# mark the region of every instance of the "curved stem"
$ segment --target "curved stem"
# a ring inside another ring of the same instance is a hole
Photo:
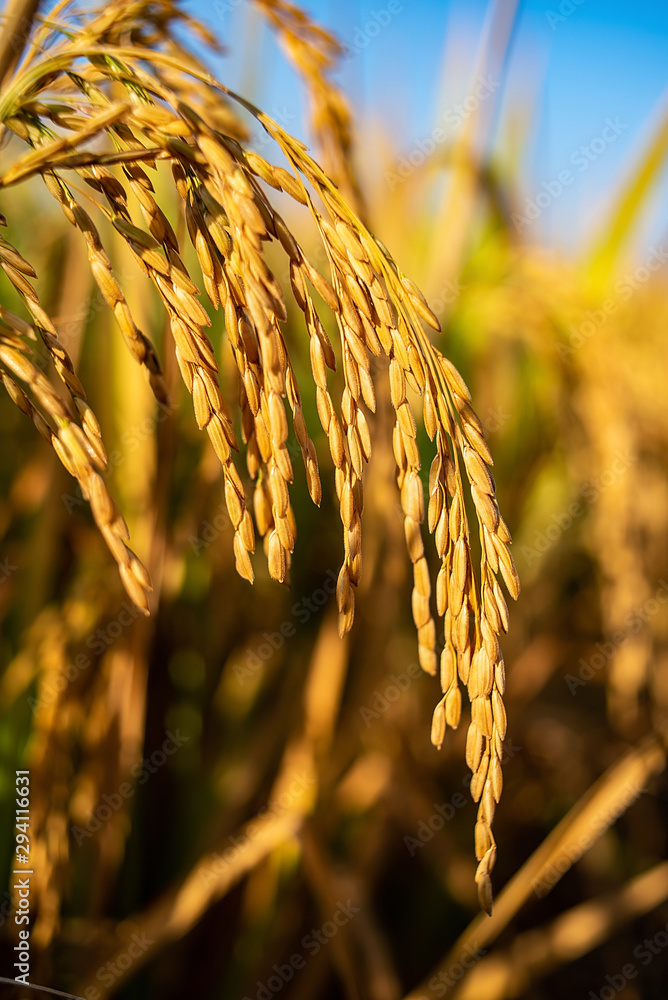
[[[6,13],[6,21],[0,37],[0,88],[4,85],[5,80],[18,61],[23,51],[40,4],[41,0],[10,0]]]

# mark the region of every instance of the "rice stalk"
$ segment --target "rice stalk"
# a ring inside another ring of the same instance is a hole
[[[288,58],[305,81],[310,105],[311,131],[322,156],[324,168],[330,178],[339,186],[348,202],[360,216],[364,203],[352,162],[353,130],[352,116],[345,96],[328,77],[344,50],[335,36],[310,20],[307,14],[297,6],[284,0],[254,0],[255,4],[276,32]]]
[[[597,843],[606,831],[638,798],[651,778],[662,773],[666,765],[666,735],[665,731],[654,733],[631,748],[606,771],[582,796],[521,867],[500,893],[490,920],[478,915],[460,936],[434,972],[446,972],[464,955],[467,945],[475,951],[493,942],[525,903],[533,897],[542,898],[583,854]],[[407,994],[404,1000],[416,1000],[428,990],[426,980]]]
[[[454,992],[455,1000],[474,1000],[483,994],[488,1000],[510,1000],[525,995],[531,985],[561,965],[570,964],[603,944],[623,925],[650,912],[668,899],[668,863],[663,861],[628,881],[619,888],[582,903],[562,913],[548,925],[519,933],[506,951],[497,951],[481,959]]]
[[[261,536],[270,577],[287,583],[297,530],[289,492],[295,476],[288,448],[288,407],[313,503],[321,504],[319,464],[286,339],[284,292],[267,262],[266,247],[276,245],[289,265],[291,297],[305,319],[319,421],[328,439],[343,530],[343,561],[336,586],[340,636],[351,629],[362,568],[363,480],[372,449],[371,425],[377,401],[371,357],[386,357],[394,418],[393,444],[408,552],[413,568],[412,608],[422,669],[440,677],[442,696],[433,715],[431,741],[440,748],[448,726],[456,729],[461,715],[461,687],[466,686],[472,709],[466,748],[473,799],[479,803],[475,837],[480,905],[491,912],[491,873],[497,852],[491,826],[502,788],[501,757],[506,728],[504,663],[497,637],[508,630],[508,612],[498,576],[515,599],[520,585],[510,550],[511,538],[496,501],[490,451],[464,379],[431,339],[441,328],[422,293],[368,229],[303,144],[258,109],[214,80],[183,46],[174,29],[201,30],[174,2],[117,1],[80,18],[76,31],[50,21],[39,28],[40,43],[8,81],[0,100],[0,122],[29,148],[0,173],[0,190],[37,175],[86,244],[92,274],[135,360],[144,367],[158,403],[167,405],[167,392],[156,350],[136,324],[93,217],[106,219],[157,292],[167,317],[183,382],[191,395],[198,427],[205,429],[222,466],[226,507],[234,528],[234,551],[238,575],[253,582],[256,530]],[[80,485],[133,601],[147,614],[151,583],[145,568],[126,544],[127,528],[103,481],[107,461],[99,427],[69,358],[29,279],[36,273],[15,247],[0,241],[0,265],[25,304],[33,325],[2,310],[0,378],[16,405],[31,418]],[[148,170],[169,163],[201,274],[189,274],[181,245],[157,199]],[[440,658],[422,527],[426,514],[413,398],[436,453],[431,461],[426,515],[441,565],[436,582],[436,609],[443,628]],[[329,273],[322,275],[313,266],[270,198],[278,190],[307,210],[324,249]],[[227,342],[238,370],[238,407],[230,406],[221,393],[218,358],[206,331],[213,323],[201,300],[199,277],[211,306],[222,311]],[[258,120],[288,162],[289,171],[244,147],[242,122],[234,122],[234,103]],[[295,45],[313,46],[314,28],[296,31],[293,8],[266,0],[261,6]],[[40,335],[65,391],[34,366],[28,342]],[[233,455],[240,448],[233,425],[235,409],[239,416],[247,470],[254,487],[251,500]],[[313,288],[332,315],[338,335],[332,346],[312,294]],[[467,502],[474,513],[480,549],[479,577],[475,570]],[[330,374],[340,366],[343,390],[333,395]]]

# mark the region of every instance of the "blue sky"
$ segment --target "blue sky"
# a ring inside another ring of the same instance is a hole
[[[506,176],[512,175],[520,207],[555,182],[564,169],[574,178],[532,226],[530,236],[566,248],[585,244],[598,231],[597,226],[655,128],[668,97],[668,5],[661,0],[546,0],[520,0],[520,13],[514,35],[495,134],[495,149]],[[440,117],[471,93],[476,53],[491,3],[484,0],[310,0],[302,5],[323,24],[333,29],[351,51],[337,77],[350,97],[359,121],[382,129],[392,140],[398,157],[429,135]],[[192,0],[187,4],[230,44],[230,55],[214,68],[223,81],[252,95],[261,106],[306,139],[300,90],[293,74],[244,0]],[[667,234],[668,179],[665,171],[636,241],[637,254]],[[578,152],[584,144],[587,155]]]

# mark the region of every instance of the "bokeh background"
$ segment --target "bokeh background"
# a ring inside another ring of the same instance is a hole
[[[110,486],[156,584],[150,620],[135,618],[85,503],[49,449],[8,399],[0,399],[0,801],[2,970],[10,977],[14,939],[12,891],[14,768],[31,768],[35,880],[32,979],[89,998],[297,998],[510,997],[662,998],[668,978],[668,784],[664,773],[668,700],[667,96],[668,10],[657,3],[380,1],[303,4],[345,47],[333,78],[347,96],[354,115],[354,161],[364,219],[423,290],[444,327],[436,342],[466,377],[495,458],[494,475],[523,587],[505,644],[509,725],[502,800],[496,815],[495,911],[491,918],[478,913],[464,725],[437,752],[428,741],[437,684],[419,671],[410,608],[411,575],[393,466],[389,399],[380,398],[365,494],[364,572],[352,634],[340,641],[330,585],[342,559],[339,519],[326,439],[316,438],[325,490],[321,510],[314,509],[298,469],[293,501],[299,531],[289,589],[273,583],[258,559],[254,588],[236,578],[219,466],[180,386],[158,305],[109,235],[131,307],[161,349],[175,407],[160,413],[92,283],[84,249],[35,183],[12,192],[10,238],[37,268],[40,288],[100,417],[111,460]],[[254,101],[297,137],[309,138],[308,102],[301,82],[257,8],[244,0],[183,4],[217,33],[226,52],[207,57],[216,76]],[[305,386],[309,377],[306,332],[292,313],[286,328]],[[295,210],[287,217],[317,264],[319,251],[305,218]],[[275,163],[281,158],[256,128],[248,141]],[[224,374],[231,371],[216,315],[212,334]],[[176,219],[176,200],[164,177],[158,194]],[[316,428],[314,392],[303,391],[307,423]],[[2,300],[19,310],[6,281]],[[423,433],[424,475],[432,453]]]

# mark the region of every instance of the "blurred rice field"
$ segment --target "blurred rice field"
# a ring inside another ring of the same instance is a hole
[[[110,226],[102,232],[132,309],[160,352],[172,400],[171,411],[158,410],[144,376],[126,350],[90,274],[85,249],[36,180],[12,189],[6,236],[37,269],[41,299],[57,325],[101,422],[110,458],[109,484],[155,585],[150,619],[135,611],[75,483],[10,399],[0,397],[0,778],[3,887],[0,973],[14,976],[14,771],[30,770],[32,881],[31,980],[87,998],[343,998],[371,1000],[588,997],[660,1000],[668,983],[668,785],[665,774],[668,724],[668,256],[659,242],[636,252],[636,227],[665,169],[668,115],[658,122],[594,238],[570,258],[515,224],[528,196],[499,167],[504,153],[486,142],[494,94],[463,129],[392,188],[379,180],[400,155],[389,136],[374,141],[375,180],[367,166],[348,185],[368,224],[420,286],[444,328],[435,341],[465,376],[491,446],[499,504],[510,529],[522,588],[505,642],[508,730],[503,763],[504,794],[496,814],[495,906],[491,918],[478,910],[464,724],[436,751],[428,739],[437,684],[419,669],[410,605],[412,582],[391,444],[393,419],[388,391],[379,394],[365,494],[364,570],[353,631],[338,639],[334,590],[342,556],[333,471],[322,461],[323,502],[316,510],[297,462],[292,498],[298,529],[289,587],[274,583],[258,560],[254,587],[237,577],[219,464],[194,419],[159,306]],[[310,378],[308,342],[297,311],[290,308],[286,328],[298,376]],[[155,189],[180,239],[185,225],[166,169],[158,169]],[[233,362],[221,341],[221,315],[212,313],[212,338],[229,395],[234,395]],[[316,266],[318,252],[304,214],[285,214]],[[317,427],[315,392],[302,393],[308,426]],[[425,487],[432,451],[424,430],[419,431]],[[2,304],[20,313],[20,299],[2,278]],[[356,135],[352,163],[363,161],[369,136]],[[329,455],[322,431],[315,448]]]

